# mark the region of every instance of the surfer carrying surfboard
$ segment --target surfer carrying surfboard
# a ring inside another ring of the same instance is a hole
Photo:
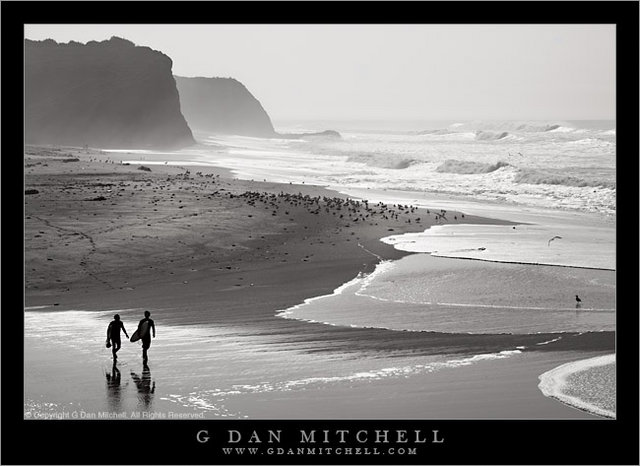
[[[143,364],[146,364],[148,360],[147,350],[148,350],[151,344],[151,337],[155,338],[155,325],[154,321],[150,317],[150,312],[145,310],[144,314],[145,318],[141,319],[138,325],[138,329],[134,333],[130,339],[130,341],[136,341],[140,339],[142,343],[142,350]]]
[[[106,346],[112,348],[113,359],[115,363],[117,359],[117,352],[121,346],[120,330],[123,331],[127,338],[129,337],[123,323],[120,319],[119,314],[114,314],[114,320],[108,325],[107,332],[107,337]]]

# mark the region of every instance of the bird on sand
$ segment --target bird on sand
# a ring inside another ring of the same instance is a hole
[[[582,301],[577,294],[576,296],[575,294],[576,304],[577,302],[576,306],[580,306]]]
[[[556,239],[562,239],[562,237],[557,235],[553,237],[548,240],[548,247],[550,244],[550,242]]]

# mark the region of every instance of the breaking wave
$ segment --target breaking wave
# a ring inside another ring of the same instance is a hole
[[[559,125],[552,125],[543,131],[548,132],[557,132],[562,133],[571,132],[575,131],[575,128],[572,128]]]
[[[471,121],[458,124],[455,128],[456,131],[467,129],[472,129],[476,131],[496,132],[500,133],[505,132],[520,132],[531,133],[568,130],[573,131],[570,124],[561,122],[547,122],[535,121]]]
[[[440,173],[474,174],[484,174],[493,172],[503,167],[511,166],[508,162],[499,161],[493,164],[482,163],[449,159],[435,169]]]
[[[348,157],[347,161],[350,162],[362,163],[373,167],[389,169],[397,169],[399,170],[404,169],[421,162],[412,158],[394,157],[389,154],[375,154],[362,153],[358,154],[355,154]]]
[[[499,132],[481,131],[477,131],[475,138],[477,140],[484,140],[493,141],[503,139],[510,135],[508,132]]]
[[[529,184],[561,185],[575,187],[593,187],[616,188],[616,182],[598,180],[587,180],[573,176],[563,175],[527,169],[521,169],[514,178],[514,183]]]
[[[425,130],[416,132],[412,132],[409,134],[422,135],[442,135],[453,134],[457,133],[457,131],[453,131],[449,129],[435,129],[431,130]]]
[[[615,142],[600,138],[585,138],[566,142],[566,144],[571,145],[583,146],[592,147],[608,147],[615,146]]]

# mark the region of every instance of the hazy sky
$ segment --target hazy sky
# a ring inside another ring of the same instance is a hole
[[[274,120],[303,119],[615,119],[615,25],[276,25],[191,25],[115,25],[25,25],[25,37],[36,40],[51,38],[59,42],[103,40],[115,35],[163,52],[173,59],[173,74],[183,76],[232,77],[244,83]]]

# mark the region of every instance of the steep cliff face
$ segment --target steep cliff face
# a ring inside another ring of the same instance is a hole
[[[170,148],[184,147],[195,143],[190,129],[180,111],[179,97],[171,70],[173,61],[165,55],[146,47],[139,47],[128,41],[114,37],[107,41],[97,42],[59,44],[52,40],[38,41],[25,40],[25,122],[26,142],[36,144],[88,145],[93,147]]]
[[[247,89],[243,84],[232,78],[213,78],[197,77],[191,78],[175,76],[181,103],[181,109],[190,127],[196,131],[204,131],[223,134],[239,135],[261,137],[270,137],[275,136],[273,125],[268,115],[260,103]]]

